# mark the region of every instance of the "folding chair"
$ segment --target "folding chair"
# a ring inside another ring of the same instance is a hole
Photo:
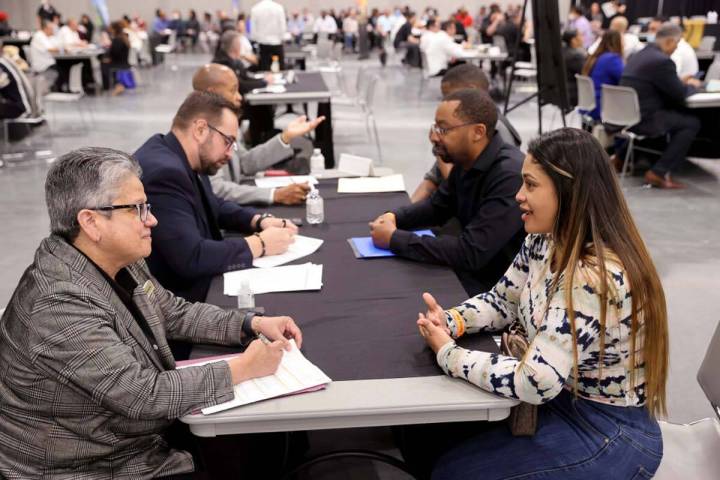
[[[718,418],[707,418],[688,424],[675,424],[663,421],[659,422],[663,438],[663,457],[654,479],[659,480],[693,479],[698,480],[714,480],[720,478],[720,421],[720,377],[717,373],[717,368],[720,363],[720,324],[719,322],[697,375],[698,381]]]
[[[82,83],[82,75],[83,63],[77,63],[71,67],[69,75],[69,93],[63,92],[52,92],[44,96],[45,101],[51,103],[74,103],[77,107],[84,129],[89,128],[89,124],[86,120],[85,115],[87,113],[92,124],[93,117],[92,112],[81,100],[86,95]],[[56,122],[55,106],[52,110],[53,123]]]
[[[636,146],[636,142],[648,138],[630,131],[630,129],[639,124],[641,120],[639,101],[637,93],[633,88],[620,86],[602,85],[601,114],[602,123],[622,127],[622,129],[614,135],[629,139],[620,177],[624,178],[629,168],[634,165],[634,151],[638,150],[658,154],[662,154],[656,150]]]

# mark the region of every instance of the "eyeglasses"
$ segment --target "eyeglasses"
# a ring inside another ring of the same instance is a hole
[[[151,204],[146,202],[144,203],[135,204],[117,205],[105,206],[101,207],[91,208],[88,210],[105,211],[111,211],[119,209],[129,209],[133,208],[136,209],[139,218],[142,223],[146,223],[148,219],[151,209]]]
[[[430,136],[434,133],[441,137],[446,135],[452,130],[463,127],[477,124],[477,122],[464,123],[466,124],[457,125],[449,127],[440,127],[434,122],[430,127]]]
[[[208,127],[215,132],[222,136],[226,144],[226,149],[231,149],[236,152],[238,148],[235,138],[232,137],[225,134],[215,127],[208,123]]]

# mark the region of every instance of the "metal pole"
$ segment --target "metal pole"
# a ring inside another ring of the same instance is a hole
[[[658,3],[657,17],[658,16],[662,16],[663,9],[664,5],[664,0],[659,0]]]

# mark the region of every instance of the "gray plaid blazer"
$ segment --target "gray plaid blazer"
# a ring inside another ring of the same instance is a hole
[[[100,272],[80,253],[60,237],[53,235],[43,240],[35,255],[34,262],[24,273],[0,322],[0,477],[30,479],[145,479],[192,471],[194,467],[190,453],[170,448],[160,434],[177,418],[194,410],[230,400],[233,396],[230,371],[226,362],[177,370],[166,338],[206,343],[235,344],[241,342],[243,314],[200,303],[191,304],[167,291],[152,277],[143,260],[127,268],[138,284],[132,298],[151,327],[158,344],[153,345]]]

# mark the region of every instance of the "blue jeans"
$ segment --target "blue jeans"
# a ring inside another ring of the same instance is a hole
[[[458,445],[440,458],[436,464],[432,476],[432,480],[463,479],[493,480],[498,479],[587,480],[596,479],[631,480],[652,478],[660,463],[663,447],[661,433],[657,422],[649,416],[645,408],[616,407],[574,397],[572,393],[564,390],[561,394],[538,409],[538,429],[534,437],[513,437],[505,424],[499,425]]]

